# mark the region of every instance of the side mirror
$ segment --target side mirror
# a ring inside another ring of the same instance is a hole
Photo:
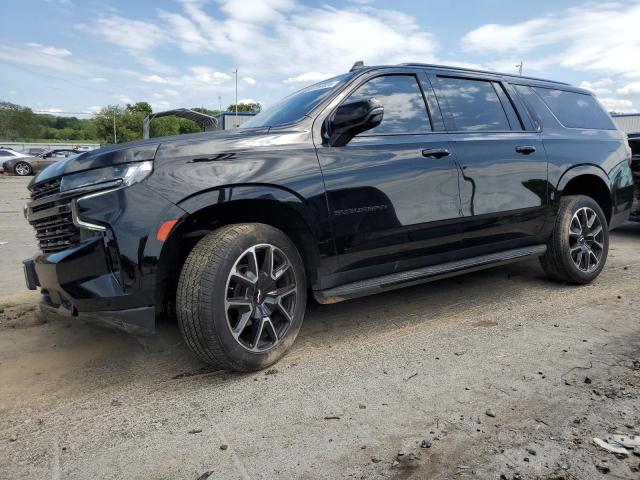
[[[345,145],[354,137],[363,132],[371,129],[379,125],[382,121],[384,113],[384,109],[381,103],[373,97],[368,99],[359,100],[346,103],[339,106],[329,120],[327,125],[328,141],[330,145],[336,147]]]

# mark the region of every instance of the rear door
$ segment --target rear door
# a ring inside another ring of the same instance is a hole
[[[533,237],[541,233],[548,213],[547,159],[537,126],[528,116],[512,88],[495,79],[474,75],[455,75],[432,73],[430,79],[435,90],[460,171],[460,187],[464,244],[471,254],[514,248],[539,241]]]

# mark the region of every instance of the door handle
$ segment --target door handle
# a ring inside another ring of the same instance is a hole
[[[533,146],[517,146],[515,149],[517,153],[522,153],[520,154],[528,155],[535,152],[536,148]]]
[[[423,149],[422,152],[423,157],[433,158],[437,159],[451,155],[450,154],[450,152],[446,149]]]

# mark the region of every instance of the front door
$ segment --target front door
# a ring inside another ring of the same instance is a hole
[[[397,73],[365,77],[342,102],[374,97],[383,104],[384,118],[380,125],[355,137],[346,146],[334,147],[319,144],[317,151],[326,189],[338,255],[338,266],[342,273],[336,284],[418,267],[430,262],[428,256],[452,247],[459,232],[460,206],[458,176],[447,133],[433,132],[422,87],[415,74]]]

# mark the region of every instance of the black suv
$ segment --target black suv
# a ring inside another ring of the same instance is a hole
[[[627,140],[590,93],[560,82],[423,64],[362,67],[294,93],[234,131],[204,133],[111,146],[56,163],[32,180],[26,217],[37,233],[41,253],[24,263],[28,287],[42,289],[44,309],[101,320],[131,331],[152,331],[158,316],[176,316],[186,342],[204,361],[224,368],[249,371],[264,368],[279,359],[291,346],[302,324],[309,291],[320,303],[331,303],[537,256],[551,278],[576,284],[591,282],[601,272],[607,258],[609,231],[627,220],[634,195]]]

